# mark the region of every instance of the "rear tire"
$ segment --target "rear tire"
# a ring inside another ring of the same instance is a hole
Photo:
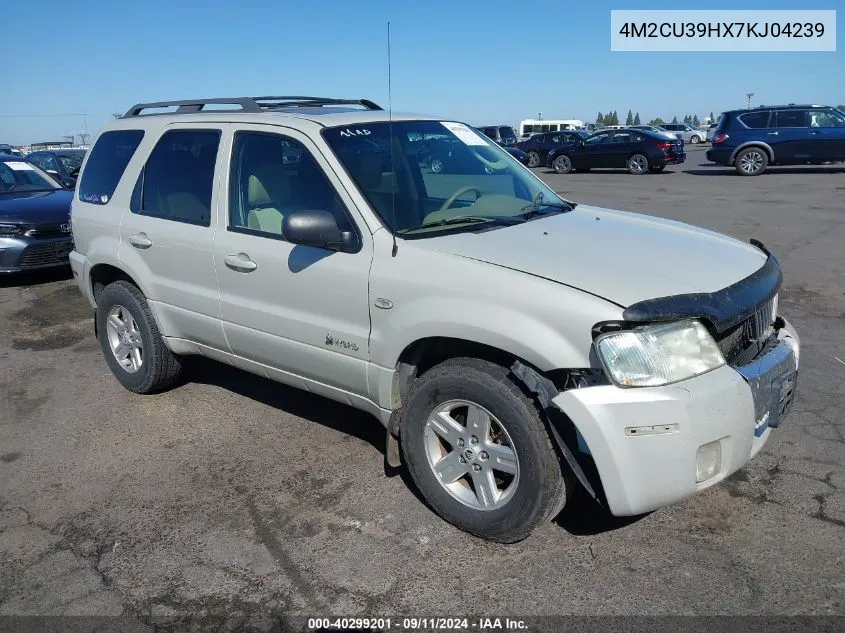
[[[128,390],[141,394],[151,393],[167,388],[177,381],[182,369],[181,361],[165,345],[146,299],[137,287],[126,281],[117,281],[106,286],[97,296],[97,310],[96,314],[98,338],[105,359],[116,379]]]
[[[535,168],[540,166],[541,162],[541,158],[538,152],[532,151],[527,152],[528,159],[527,166],[530,168]]]
[[[697,144],[701,143],[701,137],[697,135],[693,135],[690,139],[690,143],[693,144]]]
[[[642,175],[648,173],[650,168],[648,159],[645,155],[639,154],[635,154],[628,159],[627,166],[628,171],[633,175]]]
[[[556,174],[567,174],[572,170],[572,166],[570,158],[564,154],[556,156],[552,162],[552,167]]]
[[[457,527],[482,538],[497,542],[514,542],[525,538],[537,527],[555,517],[566,503],[571,479],[562,469],[539,409],[514,380],[506,368],[488,361],[471,358],[456,358],[445,361],[426,372],[413,385],[402,420],[401,443],[404,460],[414,481],[426,500],[439,515]]]
[[[740,151],[735,158],[735,168],[738,174],[745,176],[756,176],[765,172],[768,164],[768,157],[765,151],[759,147],[750,147]]]

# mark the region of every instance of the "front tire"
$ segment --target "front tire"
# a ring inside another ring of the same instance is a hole
[[[701,137],[696,135],[693,135],[690,139],[690,143],[693,144],[697,144],[701,143]]]
[[[648,159],[645,155],[639,154],[635,154],[628,159],[627,166],[628,171],[633,175],[642,175],[648,173],[650,167]]]
[[[552,167],[556,174],[567,174],[572,170],[572,166],[570,158],[564,154],[556,156],[552,162]]]
[[[442,159],[436,158],[432,158],[430,162],[430,168],[433,173],[438,174],[442,172],[444,167]]]
[[[182,368],[180,360],[165,345],[146,299],[137,287],[126,281],[118,281],[108,285],[98,294],[96,315],[98,337],[104,357],[116,379],[127,389],[136,393],[147,394],[167,388],[178,380]]]
[[[527,166],[530,168],[535,168],[540,166],[541,162],[541,158],[538,152],[534,151],[529,151],[527,155],[528,157],[528,161]]]
[[[426,500],[440,516],[461,529],[485,539],[497,542],[514,542],[525,538],[538,526],[554,517],[565,506],[570,476],[564,475],[539,409],[514,381],[506,368],[481,359],[457,358],[448,360],[432,368],[418,379],[411,390],[402,420],[401,441],[404,460],[414,481]]]
[[[762,174],[766,170],[768,163],[768,158],[765,151],[758,147],[749,147],[739,152],[735,159],[735,168],[738,173],[743,176],[754,176]]]

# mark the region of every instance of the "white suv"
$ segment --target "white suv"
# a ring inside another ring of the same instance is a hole
[[[523,538],[562,509],[574,485],[581,485],[616,515],[640,514],[680,500],[733,474],[761,449],[790,407],[798,364],[798,337],[776,310],[782,270],[761,244],[750,245],[679,223],[566,202],[500,147],[462,123],[385,112],[372,102],[300,97],[265,97],[140,104],[101,131],[83,166],[72,210],[72,268],[80,288],[96,311],[96,331],[106,361],[121,385],[142,394],[173,386],[185,355],[205,356],[367,410],[386,427],[386,459],[392,466],[404,462],[427,501],[449,522],[487,539],[508,542]],[[432,151],[448,144],[450,158],[436,174],[429,167]]]

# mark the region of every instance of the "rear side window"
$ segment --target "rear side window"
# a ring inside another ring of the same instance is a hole
[[[769,112],[767,111],[758,112],[747,113],[738,117],[743,124],[749,128],[754,129],[761,129],[769,127]]]
[[[158,142],[149,157],[133,194],[132,211],[144,215],[204,226],[210,226],[210,211],[215,167],[221,132],[217,130],[174,130],[164,134]],[[140,189],[140,200],[136,200],[138,189]]]
[[[774,113],[775,120],[773,126],[780,128],[800,128],[807,127],[807,111],[803,110],[788,110],[784,111],[778,111]]]
[[[143,130],[120,130],[102,133],[93,148],[87,162],[78,187],[79,200],[90,203],[103,205],[108,203],[114,193],[127,165],[134,154],[144,135]]]

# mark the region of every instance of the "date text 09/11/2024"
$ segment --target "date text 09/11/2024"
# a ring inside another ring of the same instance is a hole
[[[441,617],[372,618],[356,617],[348,618],[308,618],[307,630],[314,631],[334,631],[372,629],[384,631],[421,631],[432,630],[475,631],[482,632],[506,630],[521,631],[527,631],[527,624],[520,619],[489,617],[473,618],[459,617],[455,618]]]

